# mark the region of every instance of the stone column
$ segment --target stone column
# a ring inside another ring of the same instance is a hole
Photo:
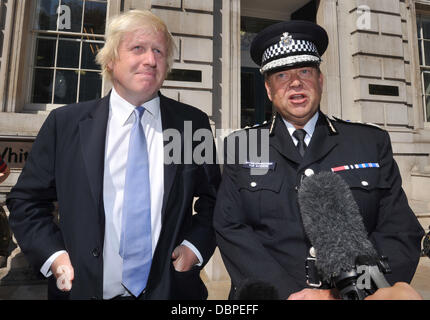
[[[319,6],[317,14],[317,23],[324,27],[328,34],[329,40],[329,45],[323,57],[323,61],[321,65],[321,70],[324,76],[324,81],[323,94],[321,104],[321,110],[331,116],[342,117],[342,101],[341,97],[342,91],[341,86],[340,67],[339,63],[340,57],[338,35],[338,16],[337,12],[338,8],[337,4],[337,0],[321,0]]]

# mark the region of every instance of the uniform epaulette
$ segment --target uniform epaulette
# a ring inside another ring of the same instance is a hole
[[[380,130],[385,131],[385,129],[378,125],[373,123],[357,121],[343,120],[339,118],[335,117],[333,117],[334,121],[337,121],[342,123],[351,124],[361,125],[365,126],[369,126],[380,129]]]
[[[253,129],[265,126],[268,124],[268,121],[263,121],[265,122],[258,124],[254,124],[256,125],[246,127],[246,129]]]
[[[328,126],[329,131],[329,135],[337,135],[338,133],[332,122],[337,121],[332,119],[331,119],[327,116],[325,116],[325,119]]]
[[[252,126],[246,126],[246,127],[233,130],[231,133],[234,133],[242,130],[246,130],[253,129],[261,127],[268,125],[268,121],[264,121],[264,122],[260,124],[256,124]]]

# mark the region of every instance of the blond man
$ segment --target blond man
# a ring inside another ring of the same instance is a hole
[[[39,133],[25,167],[7,202],[11,215],[11,225],[20,246],[32,265],[50,279],[48,298],[89,299],[205,299],[208,293],[198,273],[212,255],[215,245],[212,216],[220,175],[218,165],[210,163],[170,163],[165,160],[163,130],[175,130],[182,135],[185,121],[191,122],[193,131],[200,129],[211,130],[207,115],[197,109],[165,97],[159,91],[172,65],[174,42],[163,21],[148,11],[133,10],[112,19],[107,27],[105,47],[97,54],[97,62],[101,65],[103,74],[114,85],[110,93],[102,99],[65,106],[51,112]],[[55,224],[52,219],[53,200],[59,203],[59,225]],[[183,144],[178,144],[182,152]]]

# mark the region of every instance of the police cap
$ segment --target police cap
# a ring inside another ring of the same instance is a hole
[[[321,26],[309,21],[291,20],[272,25],[259,32],[252,42],[250,51],[253,61],[261,67],[260,71],[262,74],[267,72],[290,67],[298,67],[306,65],[319,65],[321,61],[321,57],[327,48],[328,44],[328,36],[325,30]]]

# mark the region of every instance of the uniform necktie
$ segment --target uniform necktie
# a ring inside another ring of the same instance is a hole
[[[122,283],[135,297],[139,296],[146,286],[152,261],[151,213],[150,196],[149,168],[147,146],[145,135],[141,122],[141,118],[145,110],[143,106],[134,109],[134,122],[131,130],[126,170],[120,244],[120,255],[123,259]]]
[[[301,156],[304,157],[306,146],[306,145],[304,140],[306,135],[306,131],[303,129],[298,129],[293,132],[293,136],[298,140],[297,148]]]

